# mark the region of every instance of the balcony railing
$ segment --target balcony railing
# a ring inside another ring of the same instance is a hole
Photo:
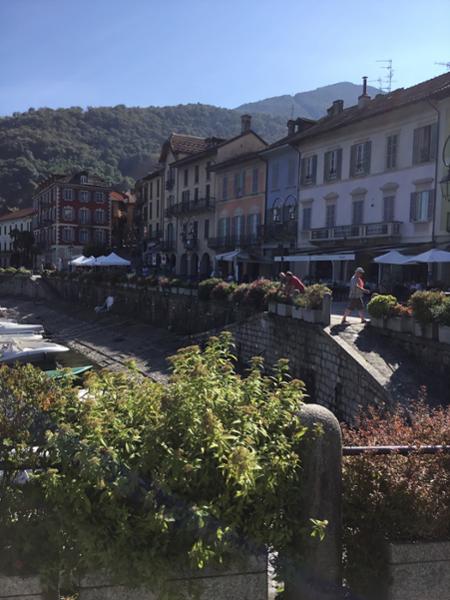
[[[231,235],[223,237],[208,238],[208,244],[209,248],[217,250],[223,250],[239,248],[244,248],[258,245],[261,241],[261,236],[259,232],[254,234],[242,235]]]
[[[314,242],[322,242],[337,240],[375,238],[387,238],[400,236],[401,222],[381,222],[367,224],[338,226],[327,228],[310,229],[310,240]]]
[[[213,210],[215,205],[215,199],[206,197],[195,200],[183,201],[168,207],[165,211],[165,217],[172,217],[178,215],[197,212],[200,212],[208,210]]]
[[[265,242],[278,241],[291,241],[296,239],[297,233],[297,220],[291,220],[281,223],[273,223],[267,224],[262,226],[262,237]]]

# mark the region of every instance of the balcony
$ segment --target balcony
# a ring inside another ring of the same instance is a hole
[[[175,184],[175,179],[173,178],[171,178],[167,180],[165,184],[165,189],[169,191],[173,189]]]
[[[264,242],[272,242],[295,241],[297,236],[297,220],[290,220],[283,223],[271,223],[262,226],[262,235]]]
[[[185,214],[189,214],[206,211],[213,210],[215,205],[215,199],[206,197],[195,200],[183,201],[168,207],[165,211],[165,216],[170,218],[178,215]]]
[[[261,236],[258,232],[254,234],[244,235],[231,235],[222,237],[210,238],[208,240],[208,248],[216,250],[231,250],[237,248],[246,248],[259,245],[261,241]]]
[[[175,251],[175,240],[162,240],[159,246],[159,249],[163,252],[168,252]]]
[[[362,241],[367,239],[386,238],[393,238],[401,236],[401,222],[382,222],[357,225],[348,225],[314,229],[310,230],[310,241],[315,243],[339,241],[340,240],[351,240]]]

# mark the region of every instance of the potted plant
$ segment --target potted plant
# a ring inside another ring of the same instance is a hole
[[[443,303],[445,296],[442,292],[436,291],[416,291],[411,297],[408,304],[411,305],[413,317],[415,321],[414,328],[414,332],[416,336],[431,339],[434,337],[433,325],[434,315],[439,306]]]
[[[215,286],[219,283],[223,281],[221,278],[209,278],[200,282],[198,286],[198,296],[199,300],[203,300],[206,301],[210,299],[211,293]]]
[[[276,305],[276,312],[279,316],[288,317],[292,316],[292,302],[290,298],[282,291],[278,290],[274,296],[274,298]]]
[[[412,318],[412,311],[411,307],[397,303],[390,310],[386,323],[387,329],[397,332],[408,333],[414,333],[414,322]]]
[[[391,295],[374,295],[368,304],[367,309],[370,316],[370,322],[371,326],[379,328],[384,328],[386,319],[387,319],[392,309],[397,303],[396,297]]]
[[[303,320],[304,318],[304,311],[306,307],[306,299],[305,294],[301,294],[303,295],[299,295],[294,298],[294,304],[292,308],[292,316],[293,318]]]
[[[438,324],[438,336],[439,342],[443,343],[450,344],[450,298],[446,297],[443,301],[441,305],[434,311],[434,315]]]
[[[305,292],[297,297],[297,301],[303,310],[302,319],[311,323],[320,323],[324,321],[322,312],[323,304],[323,300],[326,294],[331,294],[331,290],[326,286],[322,284],[313,284],[305,288]]]

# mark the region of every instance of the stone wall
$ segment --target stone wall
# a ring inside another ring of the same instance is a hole
[[[225,327],[235,336],[237,354],[240,360],[247,364],[252,356],[263,356],[267,365],[272,366],[279,358],[289,358],[290,371],[293,376],[302,379],[305,383],[311,400],[330,409],[339,419],[351,422],[357,413],[360,406],[372,403],[377,404],[390,401],[390,397],[379,374],[356,352],[343,340],[330,334],[328,329],[299,320],[264,313],[252,317],[243,322]],[[193,337],[193,341],[203,341],[210,332],[201,338]]]
[[[0,575],[0,600],[43,600],[41,585],[38,577],[9,577]]]

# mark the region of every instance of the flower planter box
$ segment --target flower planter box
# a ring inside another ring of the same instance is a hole
[[[198,290],[196,289],[191,289],[191,295],[195,297],[198,297]]]
[[[399,317],[391,317],[386,320],[386,328],[389,330],[396,332],[403,332],[403,322],[402,324],[403,319]]]
[[[322,321],[323,316],[322,314],[322,310],[318,309],[310,309],[304,308],[303,311],[303,320],[310,323],[321,323]]]
[[[402,332],[405,333],[414,334],[414,320],[410,317],[402,317],[401,320],[402,328]]]
[[[385,326],[385,319],[381,318],[370,317],[370,325],[373,327],[383,329]]]
[[[272,301],[269,301],[268,304],[268,312],[273,314],[277,314],[277,303]]]
[[[450,326],[439,325],[438,330],[438,336],[439,342],[443,343],[450,344]]]
[[[286,317],[290,317],[292,314],[292,306],[287,304],[279,303],[277,303],[277,314],[280,316]]]
[[[433,339],[433,327],[431,323],[427,324],[422,324],[417,321],[414,321],[414,335],[417,337],[422,337],[428,339]]]
[[[179,293],[182,295],[190,295],[190,291],[192,291],[188,288],[179,288]]]
[[[293,306],[292,309],[292,316],[294,319],[298,319],[303,320],[304,316],[304,309],[303,307]]]

